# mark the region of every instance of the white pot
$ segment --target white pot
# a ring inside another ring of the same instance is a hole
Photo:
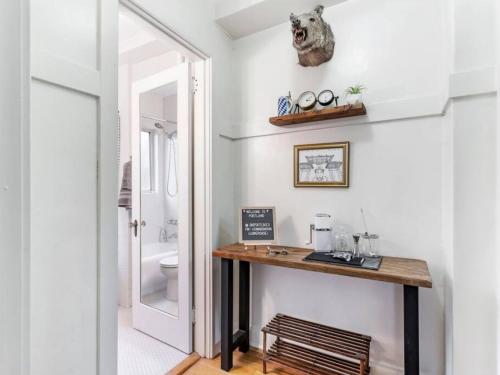
[[[362,103],[362,94],[349,94],[346,96],[346,100],[349,105],[356,105]]]

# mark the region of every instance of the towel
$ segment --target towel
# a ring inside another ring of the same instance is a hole
[[[120,207],[124,207],[128,209],[132,209],[132,163],[133,162],[129,161],[124,164],[122,180],[119,198],[118,205]]]

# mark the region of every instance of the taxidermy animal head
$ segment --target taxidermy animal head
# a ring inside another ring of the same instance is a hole
[[[333,33],[329,24],[322,19],[322,15],[324,7],[320,5],[315,8],[312,12],[299,15],[290,14],[290,20],[292,25],[293,45],[298,50],[299,64],[303,66],[317,66],[331,59],[334,51],[335,41]]]

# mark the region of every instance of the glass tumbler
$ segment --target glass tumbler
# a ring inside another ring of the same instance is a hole
[[[361,252],[363,256],[373,257],[378,256],[379,250],[379,240],[378,242],[379,236],[376,234],[371,234],[367,232],[366,232],[362,234],[361,233],[360,244],[360,252]]]
[[[335,233],[335,250],[338,251],[342,251],[344,252],[351,251],[351,236],[347,233],[348,232],[342,229]]]

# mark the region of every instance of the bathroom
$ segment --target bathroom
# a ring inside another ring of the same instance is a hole
[[[119,158],[120,162],[118,216],[118,375],[164,373],[187,356],[192,350],[192,309],[191,233],[191,149],[194,106],[191,91],[197,56],[125,7],[121,7],[119,15],[119,72],[118,79],[119,127]],[[153,370],[144,373],[144,365]],[[141,358],[140,362],[130,360],[130,358]]]

